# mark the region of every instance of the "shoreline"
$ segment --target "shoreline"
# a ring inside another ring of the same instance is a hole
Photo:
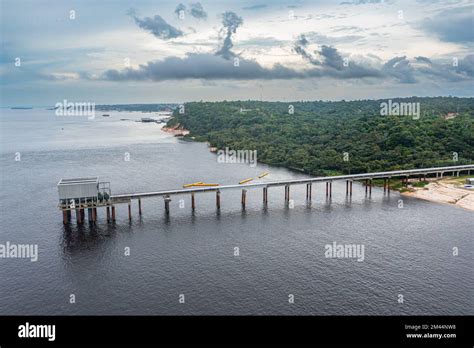
[[[442,179],[436,179],[429,182],[425,187],[410,187],[409,191],[400,192],[401,195],[415,198],[437,203],[448,204],[466,209],[474,212],[474,190],[470,190],[463,187],[462,184],[466,178],[462,177],[447,177]]]

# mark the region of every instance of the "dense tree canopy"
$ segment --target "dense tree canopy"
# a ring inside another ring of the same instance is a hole
[[[250,101],[198,102],[186,103],[183,115],[176,109],[173,119],[169,121],[169,127],[178,124],[191,131],[190,135],[198,140],[207,141],[217,148],[258,150],[258,162],[288,167],[316,175],[418,168],[432,166],[474,163],[474,98],[437,97],[433,98],[414,98],[393,99],[392,102],[420,103],[420,117],[381,115],[381,104],[387,100],[291,102],[292,103]],[[458,153],[458,161],[453,161],[453,153]],[[344,161],[344,153],[348,153],[349,161]],[[454,113],[450,119],[443,118],[449,113]],[[293,106],[294,113],[289,112]]]

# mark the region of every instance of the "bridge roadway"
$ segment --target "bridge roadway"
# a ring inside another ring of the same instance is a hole
[[[150,197],[161,196],[167,197],[173,195],[187,194],[207,192],[213,192],[236,189],[268,188],[268,187],[304,184],[308,184],[320,182],[330,182],[338,180],[346,180],[350,181],[361,180],[367,180],[385,178],[389,179],[393,177],[408,177],[416,175],[427,175],[434,174],[443,176],[443,174],[448,172],[453,174],[463,172],[469,172],[474,169],[474,164],[469,165],[465,165],[417,169],[367,173],[335,176],[331,176],[275,181],[244,184],[204,187],[191,188],[171,190],[156,191],[137,193],[128,193],[111,195],[111,201],[114,203],[120,203],[129,201],[133,199],[150,198]]]

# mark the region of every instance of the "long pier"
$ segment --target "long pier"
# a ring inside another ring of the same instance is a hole
[[[403,185],[408,185],[408,178],[415,177],[426,179],[427,176],[434,175],[438,178],[442,178],[447,172],[454,176],[458,176],[463,172],[470,173],[474,168],[474,164],[466,165],[392,171],[318,177],[245,184],[190,188],[134,193],[128,193],[111,195],[109,199],[103,202],[94,201],[81,203],[72,207],[66,204],[59,204],[59,209],[63,211],[63,222],[68,223],[71,219],[71,211],[76,210],[77,223],[82,223],[84,219],[84,208],[89,210],[89,221],[95,222],[97,217],[97,207],[105,207],[108,221],[115,221],[115,204],[128,204],[128,213],[130,221],[132,217],[131,208],[131,200],[137,200],[139,215],[142,213],[141,200],[146,198],[163,197],[166,215],[170,213],[169,203],[172,196],[181,195],[191,195],[191,208],[195,211],[195,195],[199,193],[216,192],[216,208],[220,209],[221,200],[220,193],[226,190],[242,190],[241,201],[242,206],[245,210],[247,190],[263,188],[263,203],[268,205],[268,189],[272,187],[285,186],[285,202],[290,202],[290,186],[295,185],[301,185],[306,184],[306,200],[312,200],[312,183],[325,183],[326,188],[325,193],[328,198],[332,198],[332,181],[346,181],[346,196],[352,196],[352,182],[357,181],[363,181],[365,185],[365,195],[371,195],[372,189],[372,180],[377,179],[384,179],[384,193],[390,192],[390,179],[395,178],[402,178]]]

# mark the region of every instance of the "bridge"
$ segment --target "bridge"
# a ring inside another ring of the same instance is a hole
[[[77,222],[81,224],[84,220],[84,210],[89,209],[89,222],[95,222],[97,217],[97,207],[106,207],[107,221],[115,221],[115,205],[122,204],[128,204],[128,212],[129,220],[132,220],[131,206],[132,200],[138,200],[138,213],[142,214],[141,200],[146,198],[163,197],[166,215],[170,213],[169,203],[172,196],[191,195],[191,209],[195,211],[195,194],[210,192],[216,192],[216,208],[220,210],[220,192],[227,190],[242,190],[241,200],[242,208],[245,209],[247,190],[262,188],[263,203],[268,205],[268,190],[272,187],[285,186],[285,203],[290,201],[290,186],[306,184],[306,200],[312,201],[312,183],[325,183],[326,188],[325,193],[328,198],[332,198],[332,181],[346,181],[346,196],[352,196],[352,182],[357,181],[364,181],[366,195],[371,195],[373,179],[383,179],[384,193],[390,193],[390,179],[395,178],[402,179],[402,183],[407,187],[410,176],[425,180],[429,176],[441,178],[448,173],[452,176],[459,176],[462,172],[470,174],[474,168],[474,164],[465,165],[391,171],[331,176],[253,183],[242,185],[229,185],[205,187],[196,187],[180,189],[144,192],[138,193],[128,193],[111,195],[107,200],[99,201],[95,199],[80,201],[76,204],[60,203],[58,208],[63,211],[63,222],[67,225],[71,220],[71,211],[75,209]]]

